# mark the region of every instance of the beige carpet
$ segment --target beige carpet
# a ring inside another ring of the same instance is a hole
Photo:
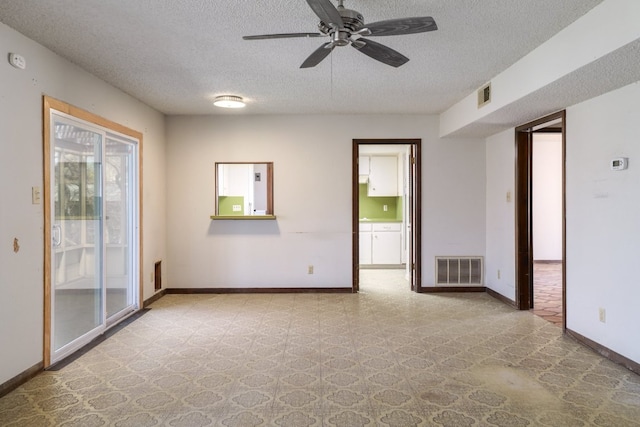
[[[404,271],[363,270],[361,294],[195,295],[167,295],[152,305],[152,310],[58,372],[45,372],[0,400],[0,426],[349,426],[640,426],[640,377],[564,337],[559,327],[528,312],[518,312],[484,294],[413,294],[402,278]]]

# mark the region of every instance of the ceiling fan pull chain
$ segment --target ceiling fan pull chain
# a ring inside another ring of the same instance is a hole
[[[330,90],[331,94],[331,101],[333,101],[333,54],[330,59],[331,63],[330,64],[330,80],[331,86]]]

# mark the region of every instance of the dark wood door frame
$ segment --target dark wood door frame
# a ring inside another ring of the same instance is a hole
[[[515,186],[516,260],[515,264],[516,282],[515,304],[519,310],[528,310],[533,307],[533,226],[532,183],[533,179],[532,168],[533,159],[532,152],[533,133],[538,132],[547,132],[551,130],[543,128],[546,123],[554,123],[551,131],[562,132],[562,275],[563,328],[566,330],[566,188],[565,161],[566,157],[566,111],[561,111],[515,128],[515,153],[516,157]]]
[[[418,293],[422,292],[421,279],[421,200],[421,182],[422,178],[421,167],[421,139],[354,139],[352,147],[352,255],[352,288],[354,293],[359,291],[359,167],[359,145],[407,145],[411,147],[410,154],[410,163],[412,167],[409,173],[410,216],[411,229],[407,237],[410,243],[410,249],[407,263],[412,263],[411,274],[411,289]]]

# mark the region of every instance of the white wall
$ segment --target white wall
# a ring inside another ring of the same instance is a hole
[[[636,165],[640,155],[640,82],[566,109],[566,127],[566,202],[567,206],[566,255],[567,328],[580,334],[636,362],[640,362],[640,342],[635,325],[640,325],[640,312],[636,302],[640,300],[640,282],[638,278],[637,258],[640,251],[640,168]],[[511,299],[515,299],[515,223],[515,214],[513,202],[507,204],[505,195],[514,185],[515,134],[514,128],[487,138],[487,224],[486,275],[488,287]],[[616,172],[609,170],[610,160],[616,157],[629,157],[629,170]],[[599,322],[599,308],[606,309],[606,323]],[[502,279],[497,278],[496,269],[502,269]]]
[[[637,327],[640,323],[638,304],[640,300],[640,281],[638,273],[638,256],[640,250],[640,122],[640,82],[567,109],[567,241],[567,327],[640,364],[640,340]],[[629,170],[615,172],[609,169],[610,159],[620,156],[629,157]],[[599,322],[599,308],[606,309],[606,323]]]
[[[532,147],[532,174],[533,240],[533,260],[562,260],[562,135],[558,133],[534,133]]]
[[[438,139],[437,117],[403,116],[250,116],[230,115],[211,117],[171,117],[167,119],[168,167],[168,241],[170,265],[168,269],[168,286],[177,288],[294,287],[351,287],[352,140],[362,138],[422,138],[423,147],[423,286],[434,285],[434,255],[483,255],[485,246],[484,169],[484,145],[481,140]],[[212,221],[209,217],[214,213],[214,189],[213,170],[215,161],[274,161],[274,204],[277,221]],[[314,275],[307,274],[307,265],[314,265]]]
[[[515,182],[515,129],[509,129],[486,139],[486,247],[485,270],[485,285],[489,288],[512,300],[515,300],[515,196],[514,188]]]
[[[153,260],[165,258],[164,131],[164,116],[82,70],[4,25],[0,25],[0,138],[0,210],[0,385],[43,360],[43,244],[43,204],[31,204],[31,186],[43,187],[42,95],[46,94],[144,133],[143,161],[144,203],[143,225],[145,234],[144,243],[143,277],[147,278],[144,291],[147,298],[153,294],[153,285],[148,280],[153,269]],[[17,52],[26,57],[27,69],[22,71],[12,67],[7,60],[9,52]],[[20,250],[14,254],[13,239],[18,238]]]

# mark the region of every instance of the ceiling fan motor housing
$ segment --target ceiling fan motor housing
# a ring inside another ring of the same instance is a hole
[[[352,31],[356,31],[364,26],[364,19],[362,15],[357,11],[344,8],[337,8],[342,18],[343,23],[344,27]]]
[[[339,7],[338,10],[342,19],[343,26],[346,31],[350,32],[354,32],[358,30],[364,26],[364,19],[362,15],[358,12],[354,10],[347,9],[343,7]],[[320,31],[325,34],[331,34],[335,30],[334,26],[330,25],[321,20],[318,26]]]
[[[351,33],[356,32],[364,26],[364,19],[361,13],[354,10],[346,9],[341,5],[337,8],[342,19],[343,27],[339,29],[334,26],[328,25],[325,22],[321,21],[319,25],[319,30],[323,33],[331,36],[332,46],[345,46],[349,44]]]

